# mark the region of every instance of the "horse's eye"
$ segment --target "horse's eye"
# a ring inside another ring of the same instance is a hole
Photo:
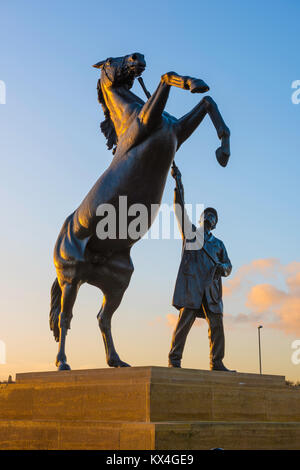
[[[136,60],[137,59],[137,55],[136,54],[132,54],[132,57],[131,55],[132,60]]]

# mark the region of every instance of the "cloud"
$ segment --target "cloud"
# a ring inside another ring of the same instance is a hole
[[[290,275],[294,275],[300,271],[300,262],[294,261],[295,262],[290,262],[290,263],[283,267],[283,269],[285,273]]]
[[[280,268],[280,261],[276,258],[269,258],[265,259],[260,259],[254,260],[250,263],[242,266],[238,269],[234,277],[225,281],[223,288],[223,294],[224,296],[232,294],[239,289],[244,281],[251,277],[259,274],[265,276],[273,276],[276,271]]]
[[[295,273],[295,275],[291,276],[289,276],[286,280],[287,285],[291,293],[292,294],[297,296],[300,295],[300,265],[299,268],[299,272]]]
[[[225,317],[229,325],[244,324],[255,324],[262,323],[272,328],[278,329],[283,331],[287,334],[300,334],[300,262],[293,262],[286,265],[281,265],[277,259],[268,259],[266,260],[256,260],[251,263],[240,268],[227,291],[227,295],[233,295],[237,286],[242,287],[243,283],[249,280],[250,275],[260,274],[266,277],[282,276],[285,285],[285,289],[280,289],[270,283],[255,284],[249,288],[246,294],[246,300],[245,304],[250,310],[250,314],[228,315]]]
[[[256,327],[261,324],[266,324],[266,314],[256,314],[252,313],[246,314],[241,313],[237,315],[229,314],[226,313],[224,316],[224,323],[226,331],[230,330],[234,330],[238,328],[249,327]],[[268,314],[268,321],[271,325],[271,323],[276,320],[272,314]]]
[[[163,325],[168,327],[173,331],[177,324],[179,313],[179,311],[176,315],[176,313],[169,313],[165,316],[156,316],[152,321],[148,322],[148,325],[154,327]],[[200,326],[204,323],[198,318],[196,318],[196,319],[193,326]]]
[[[250,312],[234,314],[225,312],[224,317],[224,321],[226,329],[233,329],[238,327],[257,326],[261,324],[268,327],[280,330],[287,334],[300,335],[300,262],[295,261],[283,266],[277,258],[270,258],[266,259],[257,259],[239,268],[235,276],[231,280],[227,280],[223,289],[224,295],[231,296],[234,304],[235,294],[243,292],[245,295],[245,306]],[[178,313],[169,313],[164,316],[157,316],[149,325],[153,326],[160,325],[168,326],[173,331],[178,321]],[[275,282],[280,281],[280,288],[270,282],[256,283],[258,277],[263,278],[263,280]],[[205,323],[196,318],[195,326],[205,325]]]
[[[157,316],[152,320],[148,322],[148,325],[154,327],[159,325],[160,326],[162,325],[170,327],[173,330],[175,327],[177,323],[178,318],[178,314],[168,313],[165,317],[161,316]]]
[[[177,324],[178,318],[178,314],[173,314],[169,313],[171,314],[167,314],[166,318],[167,324],[173,330]],[[195,328],[195,326],[198,327],[202,325],[204,323],[198,318],[197,317],[193,325]]]
[[[168,326],[169,326],[173,329],[174,329],[177,323],[178,317],[178,315],[169,313],[170,314],[167,314],[166,318]]]
[[[260,313],[267,311],[272,307],[281,304],[287,295],[286,293],[278,289],[270,284],[265,283],[256,285],[251,288],[247,298],[246,304],[251,310],[255,312]]]
[[[164,321],[162,316],[156,316],[153,320],[149,321],[148,324],[150,326],[154,326],[162,324],[163,322]]]
[[[294,333],[300,334],[300,296],[296,297],[288,297],[278,309],[279,324],[272,325],[274,328],[279,327],[289,334],[296,334]]]

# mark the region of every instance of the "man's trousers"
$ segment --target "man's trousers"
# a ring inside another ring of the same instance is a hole
[[[169,364],[179,368],[180,365],[187,336],[197,316],[198,310],[185,307],[181,309],[176,327],[173,333],[171,348],[169,355]],[[223,323],[223,315],[210,312],[210,311],[202,306],[208,325],[208,335],[210,347],[210,368],[221,366],[224,356],[225,348],[225,343]]]

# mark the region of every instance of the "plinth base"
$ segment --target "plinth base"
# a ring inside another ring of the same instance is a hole
[[[300,391],[287,386],[283,376],[230,373],[156,367],[137,367],[120,369],[104,369],[18,374],[16,384],[0,386],[0,449],[92,449],[115,450],[179,450],[210,449],[216,447],[227,449],[300,449]]]

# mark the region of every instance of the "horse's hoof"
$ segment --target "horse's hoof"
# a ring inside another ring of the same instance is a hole
[[[129,364],[125,362],[120,360],[119,365],[116,367],[131,367],[131,365],[129,365]]]
[[[219,147],[216,151],[216,157],[218,162],[222,167],[226,167],[229,160],[230,155],[229,153],[225,153],[222,147]]]
[[[132,367],[129,364],[123,361],[119,358],[115,358],[108,361],[108,366],[111,367],[119,368],[120,367]]]
[[[66,363],[60,363],[58,367],[58,371],[69,370],[71,370],[71,367]]]
[[[189,89],[191,93],[204,93],[208,91],[209,91],[209,87],[203,80],[199,79],[192,79],[189,83]]]

